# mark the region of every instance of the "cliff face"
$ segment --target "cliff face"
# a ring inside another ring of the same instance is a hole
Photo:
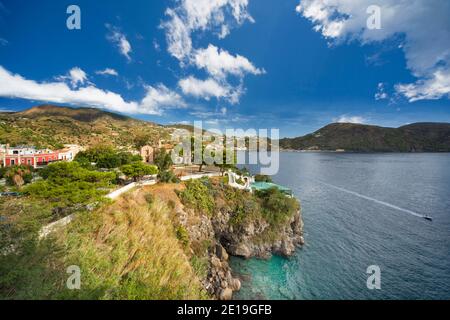
[[[278,212],[264,206],[264,200],[253,194],[232,189],[217,181],[208,186],[214,201],[214,205],[210,213],[206,213],[185,201],[184,205],[176,210],[181,226],[188,232],[191,249],[195,254],[200,255],[206,251],[209,265],[206,277],[203,281],[204,286],[209,293],[219,299],[231,299],[233,292],[240,290],[240,281],[232,277],[232,271],[228,263],[229,255],[247,258],[253,257],[267,259],[273,254],[289,257],[294,253],[297,246],[304,244],[303,233],[303,225],[300,206],[297,200],[276,194],[281,206],[277,209],[289,212]],[[183,193],[178,194],[183,202]],[[182,192],[188,192],[190,185]],[[270,195],[271,201],[276,196]],[[270,214],[281,216],[271,217]],[[206,182],[204,184],[208,185],[212,181]],[[284,202],[291,205],[284,206]]]
[[[251,258],[253,257],[267,259],[273,254],[289,257],[294,253],[297,246],[304,244],[303,233],[303,225],[300,208],[288,221],[277,230],[277,238],[272,238],[264,239],[263,234],[270,228],[270,224],[263,220],[254,220],[245,225],[239,226],[234,226],[229,223],[231,216],[235,213],[227,211],[223,212],[218,212],[217,216],[212,219],[212,224],[214,231],[215,237],[226,249],[229,254],[245,258]]]

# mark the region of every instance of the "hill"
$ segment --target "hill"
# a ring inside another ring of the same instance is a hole
[[[343,150],[353,152],[450,152],[450,124],[446,123],[417,123],[396,128],[390,128],[368,125],[344,123],[335,123],[326,126],[315,132],[302,137],[280,139],[280,148],[284,149],[299,150],[313,150],[330,151]]]
[[[92,108],[80,108],[62,107],[50,105],[42,105],[24,111],[11,113],[0,113],[0,144],[23,145],[34,145],[40,147],[58,147],[63,144],[76,144],[87,146],[106,144],[122,147],[135,147],[150,143],[155,144],[160,139],[168,139],[174,128],[166,127],[149,122],[135,119],[125,116]]]

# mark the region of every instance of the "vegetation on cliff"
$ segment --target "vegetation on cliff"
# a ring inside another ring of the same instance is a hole
[[[60,215],[55,208],[56,203],[65,203],[67,209],[74,203],[91,203],[91,198],[78,199],[70,190],[59,189],[64,185],[74,185],[79,193],[78,183],[109,183],[111,173],[102,173],[82,168],[76,162],[53,165],[43,172],[39,186],[34,188],[27,187],[29,195],[20,199],[0,198],[1,217],[0,222],[0,298],[12,299],[201,299],[214,297],[229,300],[233,291],[239,289],[241,283],[232,276],[227,260],[229,256],[222,246],[222,240],[228,236],[235,244],[252,242],[270,244],[281,238],[285,229],[298,211],[298,203],[295,199],[287,198],[274,189],[264,193],[253,194],[233,189],[224,184],[221,178],[194,180],[181,184],[160,184],[150,187],[134,189],[113,203],[105,203],[96,208],[76,207],[78,213],[73,223],[43,239],[38,239],[39,229]],[[67,267],[74,265],[81,268],[81,290],[70,290],[66,287]],[[252,224],[263,225],[264,229],[249,236],[245,231]],[[59,187],[52,186],[57,180]]]
[[[257,192],[254,194],[233,188],[228,186],[223,179],[206,179],[193,180],[186,182],[186,187],[183,191],[179,192],[179,196],[183,204],[201,214],[204,214],[213,219],[222,212],[230,213],[227,224],[236,230],[243,229],[254,223],[262,224],[266,223],[268,225],[261,234],[255,234],[254,240],[271,242],[282,236],[280,230],[286,226],[287,222],[297,214],[300,208],[299,202],[294,198],[287,197],[281,192],[277,188],[273,188],[266,191]]]
[[[4,217],[0,226],[2,230],[0,264],[0,298],[29,299],[202,299],[209,297],[204,291],[186,252],[185,244],[178,239],[180,235],[173,222],[173,209],[166,203],[156,198],[144,196],[144,192],[136,190],[115,202],[90,213],[80,214],[74,222],[50,238],[38,241],[37,234],[41,226],[39,212],[45,211],[27,206]],[[66,286],[67,268],[73,264],[81,268],[81,290],[69,290]]]

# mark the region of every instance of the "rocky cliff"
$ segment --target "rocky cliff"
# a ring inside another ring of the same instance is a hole
[[[303,225],[300,206],[297,200],[277,193],[258,196],[250,193],[232,189],[218,181],[191,182],[196,187],[188,185],[186,189],[178,194],[184,205],[177,209],[177,216],[182,227],[188,234],[191,248],[194,254],[201,255],[207,252],[209,266],[203,284],[208,293],[219,299],[227,300],[232,298],[232,292],[240,290],[240,280],[233,277],[228,261],[229,255],[247,258],[253,257],[267,259],[273,254],[289,257],[294,253],[297,246],[304,244],[303,233]],[[190,189],[199,198],[195,199],[200,203],[206,203],[205,199],[200,197],[196,188],[206,186],[202,195],[209,192],[213,200],[213,205],[209,213],[186,200],[185,193]],[[271,202],[278,201],[280,205],[276,210],[285,210],[288,212],[278,212],[272,208],[264,207],[264,197],[270,197]],[[275,218],[271,214],[280,216]]]

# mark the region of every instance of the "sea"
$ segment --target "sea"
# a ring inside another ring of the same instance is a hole
[[[232,258],[231,265],[235,274],[242,280],[242,289],[235,295],[234,299],[266,299],[325,300],[420,299],[450,299],[450,154],[426,153],[398,154],[392,153],[378,154],[289,152],[280,152],[280,170],[273,177],[274,182],[290,188],[301,203],[306,244],[289,259],[275,256],[268,260]],[[247,166],[254,174],[259,172],[259,165]],[[426,220],[424,216],[432,217],[432,221]]]

